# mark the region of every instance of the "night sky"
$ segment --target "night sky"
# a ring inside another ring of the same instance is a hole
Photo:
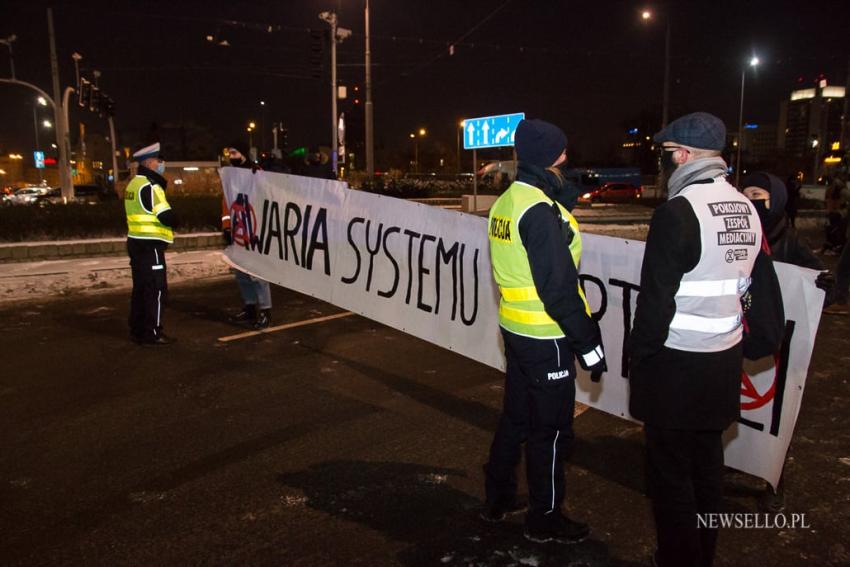
[[[521,111],[559,124],[566,132],[576,161],[609,162],[626,129],[638,125],[641,115],[660,118],[664,46],[664,20],[642,21],[640,11],[647,6],[672,22],[671,118],[692,110],[706,110],[722,117],[731,131],[737,123],[741,70],[754,53],[763,63],[746,77],[745,121],[777,122],[780,101],[799,85],[809,86],[822,72],[832,84],[845,84],[849,54],[850,1],[688,1],[648,4],[622,0],[583,2],[540,0],[449,1],[371,0],[371,21],[376,143],[383,155],[410,151],[409,133],[421,127],[429,129],[421,151],[455,155],[456,124],[460,118]],[[63,88],[75,81],[71,52],[81,52],[84,75],[101,70],[100,87],[116,100],[119,143],[132,146],[148,140],[154,122],[161,128],[181,124],[214,148],[247,137],[245,127],[250,120],[267,124],[266,145],[271,146],[271,121],[282,121],[289,130],[289,146],[328,144],[330,137],[330,92],[327,55],[320,79],[313,78],[310,31],[328,29],[317,13],[337,9],[341,25],[354,31],[339,47],[339,82],[350,87],[350,98],[339,106],[349,114],[349,143],[362,140],[363,59],[364,43],[363,0],[153,1],[110,1],[54,2],[54,13]],[[5,0],[0,36],[18,35],[13,45],[17,76],[52,93],[44,2]],[[18,87],[0,84],[0,151],[29,153],[33,146],[32,94]],[[73,141],[81,118],[89,131],[106,133],[106,120],[74,110],[71,120]],[[9,77],[8,50],[0,45],[0,76]],[[448,46],[463,36],[450,56]],[[258,101],[266,100],[264,116]]]

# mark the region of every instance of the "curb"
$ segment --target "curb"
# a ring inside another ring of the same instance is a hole
[[[75,258],[126,255],[126,237],[49,242],[45,241],[28,243],[22,242],[0,244],[0,263],[66,259]],[[182,251],[216,249],[223,249],[224,245],[219,231],[184,235],[176,235],[174,243],[168,247],[170,251]]]

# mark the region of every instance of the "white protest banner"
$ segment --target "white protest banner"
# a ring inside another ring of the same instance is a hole
[[[497,310],[498,290],[492,280],[485,220],[413,202],[351,190],[342,182],[222,167],[221,176],[226,198],[230,205],[234,244],[225,253],[238,268],[277,284],[304,293],[375,320],[494,367],[503,366]]]
[[[340,182],[222,167],[221,178],[232,219],[234,244],[225,251],[230,262],[241,270],[302,293],[308,294],[497,368],[505,368],[498,322],[498,290],[491,276],[486,219],[398,199],[351,190]],[[727,465],[777,483],[797,416],[820,315],[823,293],[814,286],[814,271],[777,263],[783,295],[786,299],[787,338],[775,362],[747,372],[742,388],[742,419],[725,435]],[[639,283],[644,243],[584,233],[581,277],[591,308],[599,317],[610,370],[599,383],[594,384],[581,372],[577,382],[577,400],[608,413],[630,419],[628,369],[624,346],[630,332]]]

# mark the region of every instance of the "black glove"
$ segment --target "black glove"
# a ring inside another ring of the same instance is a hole
[[[825,291],[828,295],[835,285],[836,281],[834,275],[829,271],[822,271],[817,277],[815,281],[815,286]]]
[[[222,236],[226,246],[228,246],[232,244],[232,239],[231,230],[229,229],[224,229],[222,233]]]
[[[590,371],[590,375],[592,382],[596,383],[600,382],[602,374],[608,370],[602,344],[600,339],[599,344],[585,353],[580,353],[577,357],[581,366],[585,370]]]

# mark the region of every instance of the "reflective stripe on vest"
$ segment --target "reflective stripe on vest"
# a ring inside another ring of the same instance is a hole
[[[717,297],[727,295],[736,295],[741,293],[749,287],[750,278],[733,279],[708,281],[682,281],[675,296],[710,297]]]
[[[669,326],[676,329],[716,334],[732,332],[741,324],[741,316],[735,316],[720,318],[714,318],[691,315],[676,312]]]
[[[679,288],[675,295],[676,311],[670,324],[665,347],[681,350],[699,352],[717,352],[734,347],[742,338],[742,313],[740,299],[749,287],[752,268],[760,249],[762,238],[761,224],[749,201],[721,176],[708,182],[695,184],[686,187],[673,198],[683,198],[688,201],[699,223],[701,252],[697,265],[682,277]]]
[[[173,232],[171,228],[161,223],[156,215],[168,210],[171,208],[165,197],[165,193],[159,185],[153,184],[145,176],[137,175],[130,182],[125,191],[125,211],[128,230],[128,237],[140,239],[159,240],[169,243],[173,243]],[[142,206],[140,192],[147,186],[151,186],[152,200],[152,210],[148,211]]]
[[[547,313],[535,287],[526,252],[519,235],[519,222],[526,211],[541,202],[551,206],[552,202],[540,189],[522,182],[514,182],[490,209],[488,234],[494,277],[501,293],[499,316],[501,326],[514,333],[535,338],[559,338],[564,336],[562,329]],[[566,253],[570,253],[577,268],[581,258],[581,239],[578,224],[569,212],[558,204],[564,222],[569,222],[575,235]],[[579,285],[578,292],[584,302],[588,315],[590,310]]]

